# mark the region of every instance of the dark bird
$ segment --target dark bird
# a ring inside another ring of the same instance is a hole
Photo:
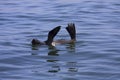
[[[62,40],[62,39],[54,41],[54,38],[60,30],[61,28],[61,26],[58,26],[53,29],[50,31],[49,31],[47,40],[42,42],[37,39],[33,39],[31,43],[33,44],[31,45],[42,45],[55,46],[57,44],[65,44],[74,43],[76,40],[76,33],[75,24],[73,23],[69,23],[67,27],[66,26],[66,30],[67,30],[69,34],[71,39],[69,40]]]

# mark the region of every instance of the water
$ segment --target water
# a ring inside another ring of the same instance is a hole
[[[0,56],[0,80],[119,80],[120,78],[120,5],[119,0],[51,0],[0,0]],[[54,48],[50,48],[46,46],[32,47],[30,42],[34,38],[44,41],[47,37],[48,31],[57,26],[61,25],[63,27],[59,33],[54,39],[69,39],[69,36],[65,28],[67,24],[72,22],[75,23],[77,31],[77,41],[75,45],[66,44],[64,45],[58,45]]]

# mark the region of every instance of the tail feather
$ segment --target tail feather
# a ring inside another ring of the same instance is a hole
[[[73,23],[69,23],[67,27],[66,28],[66,29],[68,32],[71,38],[71,40],[76,40],[76,33],[75,24]]]
[[[48,45],[51,45],[55,36],[56,36],[59,31],[61,27],[62,26],[59,26],[53,29],[48,33],[48,37],[46,41],[44,42]]]

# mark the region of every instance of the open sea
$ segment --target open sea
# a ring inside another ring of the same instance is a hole
[[[0,0],[0,80],[120,80],[120,0]],[[70,39],[69,33],[64,29],[69,23],[75,23],[77,34],[77,40],[75,44],[67,44],[57,45],[53,48],[49,47],[45,45],[43,46],[39,46],[35,47],[31,45],[31,40],[34,38],[44,41],[47,39],[47,35],[49,31],[57,26],[62,26],[62,28],[58,34],[54,39]]]

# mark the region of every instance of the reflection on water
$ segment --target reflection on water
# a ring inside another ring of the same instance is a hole
[[[60,66],[58,66],[54,65],[56,66],[51,66],[51,69],[48,70],[48,72],[55,73],[60,71],[60,69],[61,71]]]
[[[52,73],[56,73],[57,72],[62,71],[62,67],[63,66],[59,65],[59,61],[61,61],[57,58],[52,58],[53,57],[54,57],[58,56],[59,58],[59,51],[60,51],[62,50],[58,50],[56,47],[50,46],[45,46],[44,47],[48,47],[48,57],[52,57],[49,59],[46,59],[46,61],[49,65],[49,63],[52,64],[48,67],[50,67],[48,70],[48,72]],[[78,71],[77,62],[67,62],[65,63],[66,69],[68,72],[77,72]],[[42,47],[44,46],[36,45],[34,46],[32,46],[31,50],[32,48],[32,52],[31,55],[39,55],[38,50],[39,52],[40,47]],[[66,44],[66,50],[67,48],[70,54],[71,51],[75,51],[75,44],[73,43],[71,44]]]
[[[75,62],[66,62],[66,65],[65,65],[67,72],[78,72],[78,70],[77,63]],[[54,64],[55,65],[52,65],[50,69],[49,68],[48,72],[53,72],[51,73],[56,72],[54,73],[65,70],[61,68],[63,67],[59,65],[57,65],[56,61]]]
[[[49,52],[48,55],[54,56],[58,56],[60,55],[56,53],[58,53],[58,50],[53,50]]]
[[[71,72],[78,72],[77,62],[68,62],[67,61],[66,66],[68,66],[68,71]]]

